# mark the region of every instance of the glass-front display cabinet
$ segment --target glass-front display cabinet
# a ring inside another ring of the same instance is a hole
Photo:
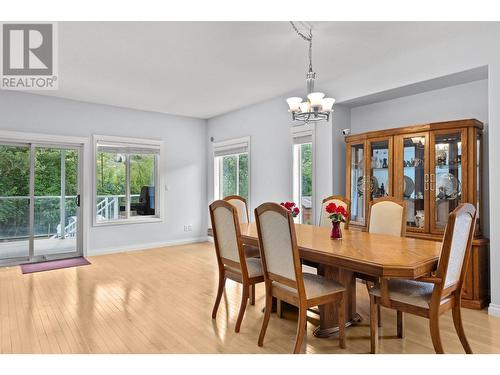
[[[473,119],[409,126],[346,136],[346,195],[351,201],[351,217],[350,228],[365,230],[370,202],[375,199],[387,196],[393,196],[406,202],[406,236],[435,240],[441,240],[450,214],[460,203],[472,203],[477,207],[478,220],[473,247],[473,262],[479,263],[471,267],[465,287],[463,305],[470,307],[484,306],[487,299],[487,271],[482,270],[487,266],[488,241],[481,236],[482,192],[482,123]]]

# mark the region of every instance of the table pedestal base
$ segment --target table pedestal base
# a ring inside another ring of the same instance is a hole
[[[360,320],[360,316],[356,311],[356,279],[354,273],[348,270],[342,269],[329,265],[320,264],[318,268],[318,274],[323,276],[326,278],[337,282],[344,286],[346,290],[344,303],[345,307],[346,327]],[[319,306],[320,318],[320,325],[315,331],[315,337],[329,337],[338,331],[338,307],[336,303],[332,303]]]
[[[321,326],[318,326],[313,332],[314,336],[320,338],[329,338],[336,337],[338,334],[339,328],[338,326],[327,328],[321,328]],[[361,316],[357,313],[355,313],[352,319],[347,322],[346,321],[345,327],[348,327],[352,325],[356,325],[358,323],[362,321],[362,320]]]

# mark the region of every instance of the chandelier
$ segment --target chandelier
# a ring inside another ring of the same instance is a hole
[[[289,111],[292,115],[293,120],[305,123],[323,121],[328,121],[334,103],[335,103],[335,99],[326,97],[324,93],[314,91],[314,86],[316,74],[313,70],[312,65],[312,41],[313,37],[311,28],[309,28],[309,32],[307,35],[299,31],[293,22],[289,21],[296,33],[303,39],[309,43],[309,69],[306,78],[307,92],[306,101],[299,97],[291,97],[286,100],[289,106]]]

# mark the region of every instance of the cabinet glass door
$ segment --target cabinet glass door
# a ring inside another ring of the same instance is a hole
[[[432,204],[431,218],[432,232],[442,233],[447,225],[449,214],[463,201],[462,196],[466,197],[466,184],[462,183],[467,180],[464,175],[467,171],[461,166],[466,165],[467,149],[465,143],[465,132],[455,130],[454,132],[433,132],[431,138],[431,171],[430,176],[431,206]]]
[[[403,144],[402,159],[399,159],[402,164],[403,173],[400,187],[401,194],[407,205],[407,228],[411,231],[425,231],[428,227],[427,201],[428,197],[429,183],[429,177],[426,166],[427,162],[426,153],[427,133],[415,134],[402,139]]]
[[[369,193],[369,199],[371,200],[388,196],[392,194],[392,153],[392,138],[388,139],[382,139],[369,141],[369,150],[370,154],[369,165],[369,179],[367,182],[367,190]]]
[[[350,145],[350,198],[351,204],[350,221],[364,226],[366,214],[366,200],[365,161],[365,146],[363,142],[359,144]]]

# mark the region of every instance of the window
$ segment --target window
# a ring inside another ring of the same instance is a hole
[[[123,222],[159,218],[159,166],[161,142],[148,140],[139,143],[135,138],[132,143],[128,143],[124,138],[106,137],[96,137],[95,170],[95,223]]]
[[[222,199],[227,196],[232,195],[239,195],[249,201],[249,138],[243,138],[234,140],[214,143],[214,199]]]
[[[293,201],[300,207],[299,223],[308,224],[314,224],[314,216],[313,209],[314,205],[313,158],[313,129],[310,124],[292,128],[293,148]]]

